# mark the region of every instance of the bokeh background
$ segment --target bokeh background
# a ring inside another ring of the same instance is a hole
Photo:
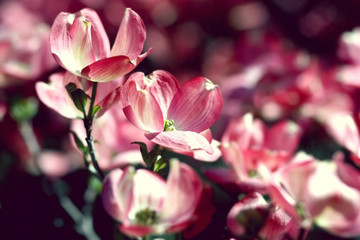
[[[323,77],[333,76],[338,68],[347,63],[339,53],[339,44],[342,34],[360,25],[360,2],[354,0],[159,0],[2,0],[0,4],[0,227],[0,239],[85,239],[73,229],[73,219],[61,208],[58,197],[52,187],[52,180],[45,174],[34,171],[32,164],[33,152],[22,136],[21,124],[14,119],[13,107],[25,104],[24,99],[32,98],[39,109],[30,118],[38,147],[44,150],[54,150],[71,154],[74,150],[69,141],[70,122],[36,100],[35,83],[39,81],[47,82],[51,73],[63,71],[54,61],[50,53],[48,38],[52,22],[60,11],[75,12],[85,7],[89,7],[97,11],[102,20],[110,40],[114,41],[125,8],[129,7],[138,12],[146,24],[147,36],[145,51],[153,46],[153,52],[135,69],[148,74],[157,69],[168,70],[182,82],[197,76],[204,76],[219,84],[227,101],[221,118],[214,128],[214,137],[219,140],[229,117],[251,110],[268,121],[294,116],[292,110],[279,112],[265,107],[264,99],[254,97],[251,87],[259,73],[254,66],[262,60],[274,65],[266,76],[266,84],[260,87],[262,94],[292,89],[286,84],[297,77],[315,61]],[[343,148],[331,140],[322,126],[313,124],[300,146],[321,158],[330,158],[335,151]],[[60,187],[79,207],[84,205],[84,194],[87,184],[88,172],[75,164],[67,164],[70,171],[60,177],[67,187]],[[195,239],[228,239],[228,234],[224,229],[224,216],[232,203],[220,192],[220,197],[215,200],[220,213],[216,214],[208,229]],[[113,239],[114,223],[102,208],[101,201],[97,197],[93,213],[95,229],[102,239]],[[339,239],[316,229],[310,237],[314,239]],[[360,108],[356,103],[359,98],[357,90],[352,92],[353,112]],[[198,169],[208,165],[185,159]],[[30,143],[36,141],[28,139]]]

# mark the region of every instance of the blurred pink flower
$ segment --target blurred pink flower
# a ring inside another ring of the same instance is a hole
[[[327,120],[325,123],[325,126],[329,134],[333,137],[336,142],[350,151],[352,158],[357,165],[360,165],[360,136],[359,125],[360,117],[359,115],[355,116],[351,114],[341,113],[333,113]]]
[[[231,183],[235,184],[242,190],[247,192],[252,191],[258,191],[262,193],[266,191],[266,182],[259,173],[260,168],[265,168],[272,173],[280,167],[290,161],[294,152],[298,146],[302,133],[301,128],[294,122],[285,120],[277,123],[271,127],[266,127],[264,123],[259,119],[255,119],[251,113],[247,113],[241,117],[233,119],[228,125],[221,140],[221,150],[225,161],[232,169],[224,168],[209,169],[206,172],[207,177],[220,184]]]
[[[235,235],[241,237],[241,236],[256,237],[263,239],[272,240],[297,239],[300,228],[299,224],[281,209],[277,208],[266,202],[262,195],[256,192],[252,192],[236,203],[231,209],[227,217],[227,228]]]
[[[2,102],[0,102],[0,122],[2,121],[4,117],[8,110],[6,104]]]
[[[51,51],[57,62],[63,67],[74,74],[92,81],[99,82],[105,82],[113,80],[126,74],[135,68],[151,51],[141,54],[146,36],[144,23],[138,14],[127,7],[115,41],[111,51],[109,40],[99,17],[95,11],[86,8],[73,14],[64,12],[60,13],[55,20],[50,32],[50,41]]]
[[[150,234],[157,234],[178,232],[187,227],[194,213],[202,191],[202,182],[193,169],[186,165],[176,160],[170,161],[170,172],[167,181],[163,180],[160,176],[153,172],[143,169],[136,170],[130,166],[124,170],[117,169],[110,172],[104,181],[102,196],[103,204],[105,209],[112,217],[120,222],[119,230],[129,236],[138,237]]]
[[[77,156],[70,152],[66,153],[51,150],[47,150],[41,152],[37,161],[37,163],[40,169],[43,174],[50,178],[60,178],[64,176],[77,168],[83,164]]]
[[[36,15],[31,13],[23,7],[19,2],[7,2],[2,4],[0,8],[0,86],[7,86],[21,83],[25,81],[35,80],[48,71],[52,69],[56,66],[56,63],[51,56],[49,42],[50,28],[47,24],[43,22],[40,15]]]
[[[95,153],[97,157],[100,168],[104,170],[109,170],[126,166],[130,164],[144,164],[139,148],[138,144],[130,144],[133,142],[145,142],[150,149],[152,143],[146,139],[141,130],[133,126],[126,118],[122,110],[121,104],[115,104],[100,118],[96,119],[93,124],[93,136],[96,141],[94,145]],[[86,135],[84,125],[82,120],[78,119],[74,119],[71,123],[71,130],[75,132],[83,142],[84,146]],[[76,145],[73,140],[72,143],[76,149]]]
[[[313,221],[318,226],[336,235],[344,237],[356,236],[360,234],[360,172],[349,165],[344,163],[343,154],[337,153],[331,161],[319,161],[308,155],[300,154],[288,165],[279,170],[273,177],[269,189],[270,196],[275,202],[292,216],[297,219],[302,226],[308,228]]]
[[[84,117],[81,111],[76,108],[65,87],[70,83],[74,83],[79,88],[85,91],[88,96],[91,96],[92,88],[92,82],[87,81],[74,75],[69,72],[57,73],[50,75],[50,83],[37,82],[35,86],[38,97],[44,104],[66,118],[82,118]],[[110,106],[119,101],[120,95],[120,86],[123,82],[123,77],[112,81],[98,84],[97,94],[95,101],[95,105],[99,105],[101,109],[97,116],[100,117]]]
[[[200,133],[208,129],[214,124],[220,115],[222,107],[222,100],[219,87],[206,78],[195,78],[187,82],[180,88],[177,80],[170,73],[159,70],[146,77],[140,72],[132,74],[123,86],[121,98],[125,115],[133,125],[147,132],[145,136],[154,143],[181,152],[183,151],[188,152],[194,150],[203,150],[210,154],[215,153],[209,141]]]

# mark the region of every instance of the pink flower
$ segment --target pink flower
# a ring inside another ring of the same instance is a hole
[[[0,87],[13,85],[35,80],[45,73],[52,69],[57,65],[50,53],[49,34],[50,36],[50,26],[41,19],[42,15],[37,15],[30,12],[18,1],[2,1],[0,8]]]
[[[348,113],[333,113],[327,120],[325,123],[325,128],[326,126],[328,132],[337,142],[339,144],[347,149],[351,152],[352,156],[351,156],[355,163],[359,165],[360,153],[360,141],[359,120],[359,116],[354,116]]]
[[[333,161],[317,161],[310,156],[304,155],[298,155],[291,164],[281,169],[275,176],[273,181],[269,186],[269,191],[270,195],[275,202],[292,216],[296,218],[304,227],[308,227],[313,222],[320,227],[336,235],[345,237],[356,236],[360,234],[360,172],[349,165],[345,164],[341,154],[335,154]]]
[[[130,166],[124,170],[118,169],[114,170],[105,178],[103,187],[102,196],[103,204],[105,209],[112,217],[120,222],[119,230],[128,235],[133,237],[144,236],[150,234],[161,234],[167,232],[178,232],[187,227],[192,216],[197,206],[202,190],[202,182],[193,169],[177,160],[173,160],[170,165],[171,167],[167,181],[163,180],[160,176],[150,171],[143,169],[136,170]]]
[[[37,159],[39,167],[42,173],[48,177],[52,179],[60,178],[64,176],[82,165],[81,159],[76,156],[73,152],[64,153],[51,150],[47,150],[41,152],[38,159]]]
[[[36,91],[39,98],[45,105],[57,112],[64,117],[72,119],[77,118],[82,118],[83,114],[76,108],[65,87],[68,83],[73,83],[79,88],[85,91],[89,97],[91,96],[92,86],[91,82],[82,80],[78,77],[68,72],[65,73],[55,73],[50,76],[50,83],[38,82],[36,84]],[[98,117],[102,115],[106,110],[120,98],[120,87],[124,79],[120,78],[113,81],[104,83],[99,83],[96,97],[95,101],[95,105],[99,105],[102,109],[100,111],[97,115]]]
[[[119,167],[123,167],[130,164],[144,164],[138,144],[130,144],[133,142],[145,142],[150,149],[151,145],[151,142],[145,138],[142,131],[133,126],[126,118],[123,113],[121,104],[115,104],[100,118],[96,119],[93,124],[93,129],[92,134],[96,142],[94,145],[95,153],[97,157],[99,166],[103,170],[110,170]],[[79,119],[74,119],[71,123],[71,130],[75,132],[83,142],[86,146],[85,137],[86,139],[86,134],[83,121]],[[76,145],[73,140],[72,143],[76,149]]]
[[[217,168],[213,170],[206,170],[207,177],[220,184],[228,184],[232,183],[237,185],[241,190],[246,192],[257,191],[263,193],[266,191],[266,182],[259,173],[259,169],[265,168],[272,172],[291,160],[293,153],[297,147],[302,133],[301,128],[295,123],[291,121],[282,121],[275,124],[271,127],[266,127],[264,123],[259,119],[254,119],[252,114],[248,113],[241,117],[233,119],[229,124],[225,131],[221,140],[221,149],[224,159],[231,167],[231,169],[223,169]]]
[[[145,26],[139,15],[127,7],[125,14],[112,49],[110,51],[110,43],[100,19],[96,12],[90,9],[86,8],[73,14],[64,12],[60,13],[56,18],[51,29],[50,38],[51,51],[57,62],[63,67],[74,74],[96,82],[104,82],[113,80],[128,73],[136,67],[151,51],[141,54],[146,35]]]
[[[148,139],[155,143],[168,148],[186,152],[200,149],[205,151],[209,154],[213,154],[214,151],[210,144],[209,140],[200,133],[210,128],[216,121],[220,115],[222,107],[222,99],[219,87],[206,78],[195,78],[185,83],[181,88],[175,78],[168,72],[159,70],[154,72],[148,76],[144,76],[144,74],[139,72],[132,74],[125,84],[123,85],[121,98],[125,115],[133,125],[147,132],[145,135]]]
[[[297,236],[300,229],[300,225],[280,208],[277,208],[266,202],[266,201],[258,192],[252,192],[236,203],[231,209],[227,217],[227,227],[235,236],[242,236],[246,235],[251,237],[259,237],[262,239],[273,240],[292,239],[296,239]]]

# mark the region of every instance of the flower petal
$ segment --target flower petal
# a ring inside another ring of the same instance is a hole
[[[130,60],[136,59],[140,54],[143,48],[144,43],[146,36],[145,26],[142,20],[138,14],[134,11],[129,8],[126,8],[124,16],[117,34],[117,36],[113,46],[111,50],[110,56],[117,56],[121,55],[128,56]]]
[[[93,63],[82,69],[81,74],[84,77],[92,81],[99,82],[104,82],[111,81],[120,77],[126,74],[132,70],[136,67],[130,60],[127,56],[115,56],[117,57],[105,58],[100,60]]]
[[[110,42],[103,25],[98,15],[94,10],[87,8],[80,10],[79,15],[84,16],[85,16],[85,19],[91,23],[91,37],[92,45],[95,56],[95,60],[101,59],[106,57],[109,56],[110,52]]]
[[[122,88],[121,97],[123,106],[124,114],[133,125],[143,130],[150,132],[156,132],[163,131],[163,119],[160,107],[159,106],[152,94],[145,90],[140,89],[135,82],[131,82]]]
[[[219,87],[206,78],[196,78],[184,84],[174,97],[169,108],[168,115],[168,120],[174,120],[174,125],[176,129],[180,130],[197,132],[201,132],[211,127],[217,120],[221,114],[222,106],[222,99]]]
[[[106,57],[109,55],[110,47],[110,43],[100,19],[95,11],[87,8],[73,14],[64,12],[61,12],[56,18],[51,29],[50,36],[50,41],[51,51],[54,57],[61,66],[74,74],[79,75],[82,68],[95,60],[101,59]],[[80,61],[74,57],[74,50],[78,52],[78,49],[74,49],[74,43],[82,48],[86,48],[79,52]],[[88,28],[84,28],[89,31],[83,31],[81,26],[86,26],[80,22],[84,23],[84,21],[90,23]],[[86,40],[88,44],[84,45],[79,44],[81,39]],[[75,36],[75,42],[71,39]]]
[[[146,137],[151,141],[162,146],[167,148],[174,149],[177,151],[185,151],[200,150],[200,149],[204,150],[209,154],[215,153],[210,144],[206,138],[199,134],[194,132],[188,131],[169,131],[167,132],[158,132],[145,134]]]
[[[173,98],[176,93],[180,88],[178,82],[174,76],[168,72],[161,70],[157,70],[146,77],[142,72],[138,72],[131,75],[125,84],[129,83],[131,81],[135,81],[141,89],[147,90],[147,91],[151,92],[154,97],[158,103],[162,111],[164,119],[166,119],[168,109]]]
[[[120,191],[126,193],[126,196],[129,196],[132,188],[132,184],[131,179],[128,174],[126,174],[120,169],[115,169],[108,174],[105,179],[103,183],[102,196],[102,200],[104,208],[108,213],[110,215],[116,220],[121,221],[124,219],[124,215],[125,209],[128,204],[124,204],[124,202],[120,202],[120,200],[118,192]],[[129,183],[126,185],[123,184],[124,182]],[[123,180],[123,183],[119,181]],[[125,180],[131,180],[129,181],[124,181]]]
[[[172,160],[170,163],[170,173],[168,177],[167,184],[167,196],[163,205],[163,207],[160,213],[160,217],[161,221],[165,222],[169,221],[173,225],[188,221],[194,213],[201,195],[202,191],[202,182],[201,180],[193,169],[187,165],[176,160]]]
[[[49,84],[42,82],[37,82],[35,86],[37,94],[40,100],[48,107],[54,110],[63,116],[71,119],[81,117],[82,113],[76,108],[68,94],[65,89],[65,85],[64,84],[67,80],[63,73],[55,73],[50,76],[50,82]]]
[[[68,29],[73,22],[74,17],[75,19],[75,14],[66,13],[62,11],[55,19],[51,29],[50,36],[50,43],[51,51],[56,61],[63,67],[69,71],[75,74],[81,68],[76,60],[73,56],[72,49],[72,44],[69,30]]]
[[[175,152],[177,152],[184,155],[190,156],[197,160],[209,162],[211,162],[215,161],[220,158],[222,154],[219,148],[220,144],[221,143],[214,139],[212,139],[212,134],[209,128],[206,130],[200,133],[202,135],[208,140],[212,147],[214,151],[213,154],[208,154],[206,151],[202,150],[184,151],[178,151],[174,149],[171,149]]]
[[[257,213],[256,217],[263,217],[259,220],[265,221],[266,213],[266,209],[268,205],[262,195],[256,192],[252,192],[244,197],[233,206],[230,211],[227,217],[227,226],[230,231],[234,234],[238,236],[246,234],[247,227],[253,228],[256,226],[244,226],[242,222],[239,220],[239,216],[242,216],[242,219],[245,219],[251,223],[255,223],[251,220],[251,213],[253,214],[255,213],[247,211],[252,210]]]
[[[95,57],[94,52],[92,48],[91,35],[91,23],[87,21],[84,16],[80,16],[75,19],[70,29],[70,33],[72,52],[74,58],[78,65],[78,71],[88,65],[95,61]],[[80,72],[75,73],[79,74]]]
[[[81,74],[84,77],[92,81],[97,82],[104,82],[111,81],[118,78],[123,76],[133,70],[152,50],[151,48],[149,51],[141,55],[136,59],[132,61],[126,56],[118,56],[102,59],[82,69]]]
[[[294,122],[290,121],[281,121],[266,131],[264,144],[266,148],[275,151],[284,151],[288,153],[293,153],[298,146],[302,132],[301,128]]]
[[[150,234],[154,232],[154,230],[152,226],[131,225],[130,225],[120,225],[119,228],[120,231],[125,234],[132,237],[142,237]]]
[[[131,204],[131,208],[129,212],[129,219],[134,220],[136,215],[139,211],[147,209],[152,210],[158,213],[163,205],[164,198],[166,197],[166,185],[165,180],[158,175],[151,171],[144,169],[138,169],[135,174],[134,179],[134,183],[133,196]]]

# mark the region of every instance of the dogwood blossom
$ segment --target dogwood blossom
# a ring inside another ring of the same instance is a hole
[[[132,167],[128,167],[124,170],[118,169],[114,170],[108,174],[104,181],[102,194],[102,198],[105,210],[115,219],[121,222],[119,230],[128,235],[137,237],[152,234],[157,234],[177,232],[187,227],[195,211],[202,192],[202,182],[193,169],[187,165],[176,160],[172,160],[170,166],[170,171],[167,182],[158,175],[148,170],[142,169],[136,170]]]
[[[146,77],[142,72],[133,73],[123,86],[122,91],[121,98],[125,115],[131,123],[142,130],[146,131],[145,136],[150,140],[155,143],[168,148],[186,152],[200,149],[205,151],[209,154],[213,154],[214,151],[209,142],[201,133],[209,129],[216,121],[220,115],[222,107],[222,99],[219,87],[206,78],[201,77],[195,78],[187,82],[181,87],[173,75],[165,71],[159,70]]]
[[[110,43],[107,35],[99,17],[95,11],[91,9],[86,8],[75,13],[61,12],[56,18],[51,29],[50,38],[51,52],[58,63],[64,68],[76,75],[97,82],[104,82],[113,80],[128,73],[136,67],[151,51],[141,54],[146,36],[145,27],[143,22],[139,15],[131,9],[127,8],[116,38],[113,46],[110,51]]]

